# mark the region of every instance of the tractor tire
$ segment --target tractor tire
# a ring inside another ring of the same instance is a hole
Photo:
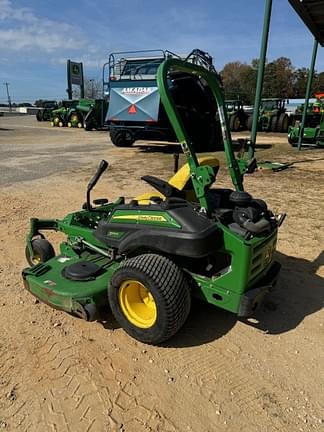
[[[230,126],[230,130],[234,132],[238,132],[240,130],[241,126],[240,118],[238,114],[234,114],[230,117],[229,126]]]
[[[53,121],[53,126],[58,126],[61,121],[62,120],[58,117],[54,117],[52,123]]]
[[[38,110],[36,114],[36,117],[37,121],[43,121],[43,112],[42,110]]]
[[[174,336],[183,325],[189,315],[191,303],[191,297],[187,282],[183,273],[174,263],[165,257],[154,254],[145,254],[125,260],[112,276],[108,290],[108,296],[110,307],[115,318],[124,330],[135,339],[148,344],[158,344]]]
[[[60,120],[58,124],[59,127],[64,127],[64,125],[63,121]]]
[[[81,119],[79,114],[76,112],[72,112],[68,118],[68,127],[74,127],[80,128],[83,127],[82,119]],[[70,126],[69,125],[70,123]]]
[[[29,251],[28,247],[26,245],[25,254],[27,261],[31,267],[36,265],[40,263],[48,261],[51,258],[55,256],[55,252],[53,247],[50,242],[45,239],[36,239],[32,240],[32,246],[34,254],[34,257],[32,258]]]
[[[278,132],[278,116],[273,116],[271,119],[270,124],[269,131],[274,132]]]
[[[132,145],[135,141],[132,136],[131,133],[126,130],[111,130],[110,133],[110,137],[113,144],[118,147],[131,147]]]
[[[92,131],[94,129],[94,125],[92,121],[90,120],[91,121],[86,121],[85,119],[83,126],[86,132],[87,131]]]
[[[247,130],[251,131],[252,129],[253,120],[253,116],[251,115],[249,115],[247,119],[246,126],[247,124]]]
[[[69,128],[72,128],[72,123],[69,121],[67,124],[68,129]]]
[[[287,114],[283,113],[282,113],[279,118],[278,123],[278,132],[286,133],[288,131],[289,123],[289,118]]]
[[[92,131],[96,126],[96,120],[95,113],[93,109],[91,109],[85,116],[83,122],[83,126],[86,131]]]

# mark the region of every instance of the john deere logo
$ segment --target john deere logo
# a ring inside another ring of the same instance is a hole
[[[79,65],[75,64],[73,64],[72,67],[72,74],[77,75],[81,74],[80,73],[80,69]]]
[[[160,215],[149,215],[143,214],[141,215],[117,215],[113,217],[114,221],[115,219],[128,220],[142,221],[147,222],[165,222],[166,220],[164,216]]]

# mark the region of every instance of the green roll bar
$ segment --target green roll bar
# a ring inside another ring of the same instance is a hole
[[[243,174],[235,157],[232,146],[232,141],[227,116],[224,96],[216,75],[200,66],[190,63],[175,59],[170,59],[163,62],[159,67],[157,73],[157,82],[160,95],[162,102],[175,133],[185,155],[190,169],[193,186],[201,207],[207,211],[209,210],[208,200],[206,193],[208,186],[212,184],[214,180],[214,173],[211,167],[207,166],[200,166],[195,153],[193,145],[186,132],[179,113],[177,109],[169,88],[168,77],[168,72],[173,71],[182,72],[194,75],[204,79],[208,83],[217,104],[223,139],[227,165],[234,186],[237,191],[243,191]]]

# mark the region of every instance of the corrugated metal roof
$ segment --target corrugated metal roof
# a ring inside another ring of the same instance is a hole
[[[324,47],[324,0],[289,0],[290,3],[305,24],[320,44]]]

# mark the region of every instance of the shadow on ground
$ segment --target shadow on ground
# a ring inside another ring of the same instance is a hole
[[[249,324],[270,334],[280,334],[291,330],[295,328],[303,321],[305,317],[314,313],[322,309],[324,304],[324,278],[316,274],[319,267],[324,265],[324,250],[314,261],[309,261],[302,258],[298,258],[277,252],[277,259],[282,265],[281,271],[278,283],[273,292],[268,295],[263,307],[256,315],[258,322]]]
[[[276,252],[276,259],[281,263],[282,267],[277,286],[267,297],[264,303],[256,313],[254,321],[242,320],[242,322],[271,334],[281,334],[296,328],[306,317],[322,309],[324,300],[324,279],[316,274],[316,270],[324,264],[324,250],[314,262]],[[198,300],[193,299],[190,315],[182,329],[171,339],[164,343],[161,347],[189,347],[202,345],[221,338],[233,328],[237,321],[236,315]],[[112,316],[111,312],[107,313],[106,307],[102,312],[102,319],[97,320],[107,329],[115,329],[120,327]]]
[[[163,153],[167,154],[174,153],[182,153],[182,149],[180,144],[174,143],[175,144],[163,143],[159,142],[154,144],[149,143],[145,144],[140,144],[138,143],[132,146],[140,152],[147,153]],[[217,147],[207,151],[205,150],[200,152],[196,149],[196,153],[204,153],[223,152],[224,149]],[[269,149],[274,146],[270,144],[257,144],[255,149]],[[242,145],[234,140],[233,142],[233,150],[238,151],[242,150]]]

